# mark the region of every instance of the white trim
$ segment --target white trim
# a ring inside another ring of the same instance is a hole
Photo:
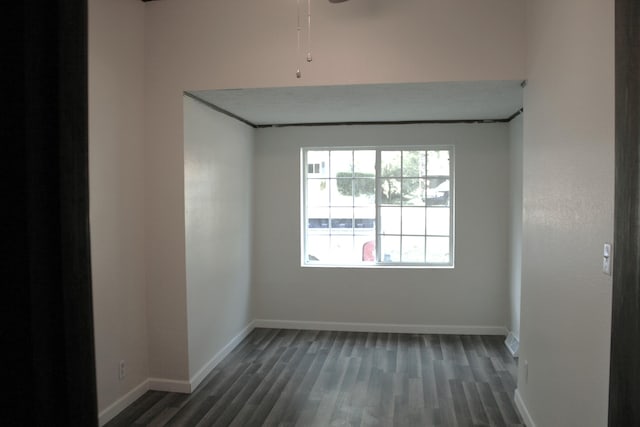
[[[219,351],[214,355],[210,361],[205,364],[202,368],[191,377],[190,382],[190,391],[194,391],[198,386],[215,367],[246,337],[253,331],[255,322],[251,321],[243,330],[234,337]]]
[[[260,319],[255,319],[253,327],[260,328],[289,329],[324,330],[358,332],[406,333],[433,334],[488,335],[498,335],[507,336],[508,330],[502,326],[436,325],[402,324],[390,324],[368,323],[313,321],[276,320]]]
[[[147,378],[135,387],[99,413],[98,421],[100,426],[103,426],[116,416],[127,407],[149,390],[149,380]]]
[[[511,355],[515,358],[519,357],[519,340],[517,336],[511,331],[510,330],[504,342]]]
[[[191,393],[190,381],[185,381],[175,380],[160,378],[148,378],[149,386],[149,390],[168,392],[183,393]]]
[[[514,395],[514,401],[517,409],[526,426],[527,427],[537,427],[533,420],[519,392],[519,389],[516,389]]]

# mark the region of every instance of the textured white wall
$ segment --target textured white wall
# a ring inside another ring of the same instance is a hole
[[[296,321],[321,321],[438,326],[474,326],[505,327],[508,314],[508,295],[507,268],[509,176],[508,153],[508,126],[504,124],[456,125],[357,126],[274,128],[258,129],[255,150],[254,257],[253,270],[255,317],[261,319]],[[396,145],[442,144],[455,146],[456,249],[454,269],[367,269],[300,267],[300,148],[306,146],[358,146],[375,144]]]
[[[98,402],[100,412],[148,377],[144,233],[146,219],[144,209],[144,59],[144,5],[140,2],[124,0],[90,0],[89,5],[89,144],[90,212],[91,249]],[[118,378],[119,360],[126,360],[126,378],[120,382]]]
[[[524,95],[524,204],[521,329],[521,348],[518,390],[536,425],[544,427],[584,426],[607,426],[611,302],[611,278],[601,273],[602,245],[613,237],[614,141],[614,2],[597,0],[538,0],[527,3],[527,85]],[[528,382],[524,375],[524,360],[528,361]]]
[[[253,129],[237,121],[215,111],[195,100],[184,97],[185,125],[185,214],[189,355],[189,372],[191,378],[201,369],[252,320],[250,296],[251,234],[251,221]]]
[[[523,193],[522,184],[523,162],[523,115],[521,114],[509,123],[509,132],[510,198],[509,264],[509,317],[508,328],[519,339],[520,327],[521,293],[522,259],[522,243]]]
[[[351,1],[337,6],[324,1],[314,3],[314,62],[303,66],[304,79],[296,79],[295,2],[244,0],[229,2],[202,0],[148,2],[145,6],[145,70],[146,213],[149,341],[151,375],[164,378],[186,380],[188,376],[186,347],[187,339],[183,142],[183,107],[182,94],[184,90],[307,85],[482,80],[511,80],[524,78],[524,0],[486,0],[479,2],[464,0],[399,0],[391,2],[386,0]]]

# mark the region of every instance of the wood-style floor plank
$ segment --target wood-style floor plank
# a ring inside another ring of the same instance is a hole
[[[512,398],[516,383],[516,362],[505,348],[502,337],[484,336],[434,335],[255,329],[207,377],[191,395],[149,391],[110,422],[107,427],[132,426],[299,426],[304,427],[431,426],[435,427],[494,426],[524,426],[519,417]]]

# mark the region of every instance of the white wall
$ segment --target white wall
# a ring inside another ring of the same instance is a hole
[[[148,366],[144,243],[145,239],[144,186],[144,54],[144,5],[140,2],[125,0],[90,0],[89,5],[89,149],[91,249],[98,402],[100,412],[137,386],[148,377]],[[118,378],[119,360],[126,360],[126,377],[121,382]]]
[[[324,1],[314,2],[314,62],[303,66],[304,79],[296,80],[295,2],[248,0],[225,2],[202,0],[153,1],[145,4],[145,54],[146,228],[150,370],[152,376],[184,380],[188,378],[184,196],[183,173],[183,90],[304,85],[482,80],[515,80],[524,77],[523,0],[447,1],[401,0],[390,2],[386,0],[353,1],[337,5]]]
[[[519,340],[520,328],[521,294],[522,256],[522,243],[523,193],[522,184],[523,162],[523,115],[521,114],[509,122],[509,160],[510,170],[509,174],[510,190],[510,217],[509,222],[510,226],[509,237],[509,315],[508,328]]]
[[[613,237],[614,150],[614,2],[597,0],[538,0],[527,3],[527,85],[524,95],[524,201],[521,334],[521,347],[518,392],[536,425],[544,427],[585,426],[603,426],[607,424],[608,383],[611,304],[611,278],[601,273],[602,245]],[[524,360],[528,361],[528,382],[524,374]]]
[[[256,318],[273,320],[349,322],[394,325],[403,324],[426,326],[487,327],[503,331],[507,320],[508,295],[507,270],[509,171],[508,160],[508,126],[504,124],[452,125],[356,126],[268,128],[258,130],[255,151],[254,253],[253,275]],[[455,146],[456,249],[454,269],[365,269],[300,267],[300,148],[314,146],[358,146],[374,144],[397,145],[442,144]]]
[[[252,320],[250,296],[252,171],[253,167],[253,129],[213,110],[198,101],[184,97],[185,126],[184,147],[185,171],[185,216],[189,354],[189,374],[191,379],[200,371]]]

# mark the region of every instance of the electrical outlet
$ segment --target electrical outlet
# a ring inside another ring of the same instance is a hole
[[[119,368],[118,375],[119,379],[122,380],[125,378],[126,373],[125,366],[125,362],[124,360],[120,360],[119,364]]]

